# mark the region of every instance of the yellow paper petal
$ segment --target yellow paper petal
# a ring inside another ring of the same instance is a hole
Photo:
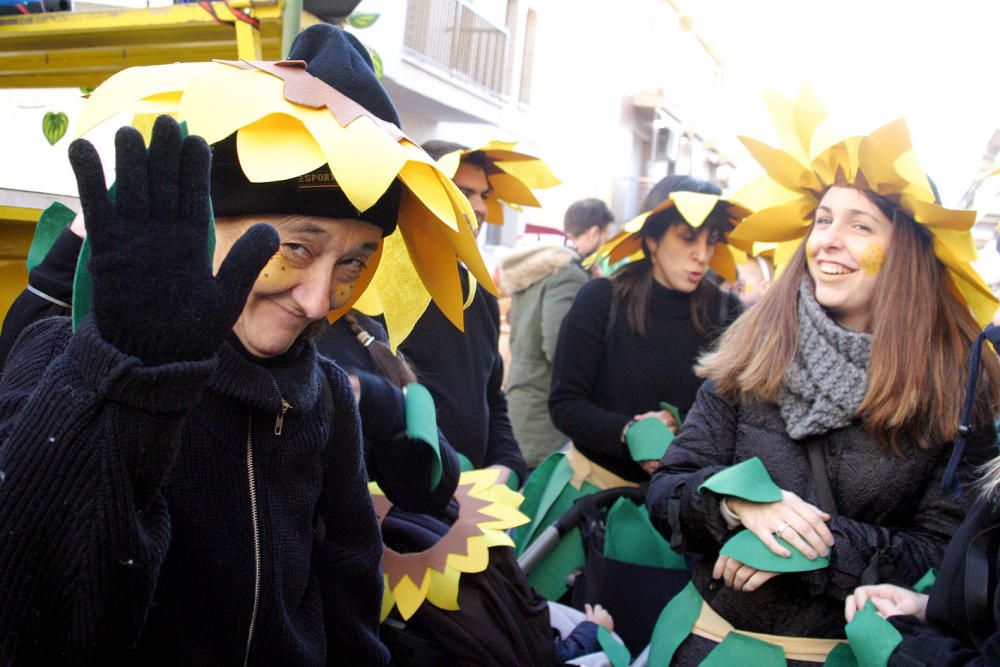
[[[486,222],[491,224],[502,225],[504,222],[504,218],[503,207],[499,199],[495,197],[489,197],[486,201],[487,212],[486,217]]]
[[[403,576],[400,581],[393,590],[396,606],[400,614],[404,620],[409,619],[419,608],[425,599],[430,586],[431,578],[425,574],[421,587],[417,587],[413,581],[407,576]]]
[[[430,296],[423,287],[410,259],[400,231],[398,230],[385,239],[381,269],[375,274],[371,291],[376,293],[385,318],[391,348],[394,352],[400,343],[408,337],[419,318],[423,314],[431,300]],[[410,289],[399,289],[399,285],[407,285]],[[399,226],[405,226],[406,222],[400,219]]]
[[[789,154],[750,138],[741,136],[739,138],[751,154],[765,170],[770,177],[786,188],[797,190],[802,187],[813,188],[820,187],[813,174],[808,169]]]
[[[678,191],[670,195],[675,207],[688,224],[696,228],[700,227],[719,202],[719,196],[694,192]]]
[[[495,173],[488,176],[488,179],[495,196],[502,201],[528,206],[539,207],[539,203],[527,186],[515,177],[509,174],[503,173]]]
[[[422,283],[446,318],[459,328],[463,328],[463,300],[460,288],[458,269],[448,234],[452,234],[426,214],[426,209],[412,205],[401,206],[399,230],[406,245],[409,257]],[[387,295],[381,294],[384,303]]]
[[[735,282],[738,278],[735,260],[730,250],[726,244],[721,243],[716,245],[715,250],[710,265],[712,269],[726,280],[730,282]]]
[[[523,156],[527,159],[517,160],[505,160],[501,159],[495,162],[496,166],[519,180],[531,189],[541,189],[553,187],[561,183],[546,164],[540,159]]]
[[[468,548],[468,554],[449,554],[447,561],[448,566],[459,570],[463,572],[476,573],[485,570],[488,564],[488,548],[482,535],[478,535],[468,538],[467,542]]]
[[[388,189],[407,160],[404,152],[397,142],[388,141],[383,130],[367,116],[361,116],[342,129],[330,113],[319,116],[310,114],[306,116],[305,125],[322,148],[324,156],[344,193],[358,211],[366,211],[379,200]],[[364,156],[363,160],[357,156]]]
[[[806,232],[811,222],[806,217],[815,204],[804,199],[793,203],[766,209],[757,212],[745,219],[729,234],[730,243],[745,242],[752,243],[761,241],[770,242],[777,242],[786,241],[802,237]]]
[[[270,114],[241,128],[237,135],[237,150],[241,166],[248,180],[257,183],[286,180],[315,170],[327,162],[324,154],[311,134],[299,120],[283,114]]]
[[[460,165],[463,152],[462,150],[456,150],[441,156],[437,161],[439,167],[445,175],[453,179]]]
[[[977,216],[975,211],[948,209],[933,203],[924,202],[916,199],[904,198],[903,205],[912,212],[916,221],[928,226],[943,229],[950,229],[956,231],[970,231],[975,224]]]
[[[514,547],[515,544],[509,534],[503,530],[496,530],[491,529],[487,530],[484,530],[483,540],[489,549],[497,546],[505,546]]]
[[[368,290],[380,264],[384,246],[384,240],[380,239],[379,246],[368,261],[366,266],[356,282],[350,299],[343,306],[328,313],[328,321],[332,323],[351,310]]]
[[[436,170],[430,165],[413,161],[408,161],[399,172],[400,179],[406,186],[434,216],[456,230],[458,226],[454,221],[454,203],[448,193],[436,186],[442,182]],[[469,206],[469,215],[474,216],[467,201],[465,206]]]
[[[453,611],[459,609],[458,598],[461,572],[452,568],[446,568],[443,573],[430,569],[429,574],[430,584],[427,594],[427,601],[440,609]]]
[[[220,70],[192,78],[185,89],[180,108],[181,117],[188,121],[188,127],[192,134],[200,135],[210,144],[215,143],[228,136],[238,129],[271,114],[282,114],[295,117],[298,110],[326,113],[315,109],[309,109],[287,102],[283,95],[283,81],[262,71],[254,70],[244,70],[220,64]],[[220,113],[220,100],[225,100],[225,113]]]
[[[191,78],[202,73],[218,71],[220,67],[226,67],[217,63],[203,62],[128,68],[121,71],[109,78],[90,94],[77,119],[76,136],[81,136],[101,122],[121,112],[129,111],[134,103],[145,98],[183,90]]]
[[[504,485],[495,485],[489,491],[489,498],[496,502],[502,503],[510,507],[519,508],[524,500],[524,496]]]

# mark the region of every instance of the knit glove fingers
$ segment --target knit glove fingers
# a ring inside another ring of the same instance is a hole
[[[137,357],[149,365],[207,358],[216,352],[237,319],[255,278],[277,247],[277,234],[272,230],[258,231],[239,244],[239,251],[228,259],[225,276],[213,277],[208,249],[211,209],[209,188],[211,155],[207,144],[199,137],[182,137],[176,121],[162,115],[155,123],[148,153],[138,132],[130,127],[121,128],[116,136],[117,179],[114,206],[110,204],[96,150],[86,141],[75,141],[69,153],[77,179],[92,252],[89,268],[93,281],[92,315],[103,337],[123,352]]]

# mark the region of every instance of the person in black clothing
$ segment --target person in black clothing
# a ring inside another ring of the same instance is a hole
[[[399,348],[414,367],[434,398],[438,412],[438,424],[454,448],[466,458],[473,468],[500,467],[503,482],[513,473],[512,484],[519,485],[526,477],[527,467],[513,434],[508,415],[506,397],[502,389],[503,362],[498,349],[500,318],[498,300],[473,281],[465,267],[460,266],[459,271],[463,286],[465,332],[458,330],[432,301]],[[453,180],[470,201],[481,227],[487,213],[486,204],[490,189],[486,176],[485,157],[475,152],[464,155]],[[435,159],[462,146],[443,142],[429,142],[423,147]]]
[[[647,480],[658,461],[633,461],[625,444],[625,432],[636,420],[652,416],[660,419],[675,432],[679,426],[660,403],[665,401],[677,407],[683,416],[690,407],[701,382],[692,371],[696,359],[720,331],[740,314],[739,300],[704,279],[715,249],[732,226],[725,203],[720,202],[708,219],[696,229],[688,223],[674,206],[648,216],[640,231],[643,258],[620,269],[611,279],[594,279],[584,285],[563,322],[556,349],[549,406],[553,421],[583,455],[632,483]],[[676,190],[719,196],[722,192],[714,185],[685,176],[670,176],[657,183],[642,206],[647,212],[666,202]]]
[[[395,229],[402,187],[397,179],[363,212],[353,206],[340,187],[314,187],[337,177],[325,165],[308,175],[320,178],[251,183],[239,165],[234,134],[210,148],[199,136],[183,137],[177,122],[165,116],[156,120],[148,152],[138,131],[124,127],[116,137],[117,184],[113,203],[108,195],[100,159],[88,141],[75,141],[70,150],[91,246],[91,312],[73,332],[68,317],[45,318],[22,331],[0,378],[0,581],[0,663],[385,665],[389,657],[378,636],[381,543],[365,475],[357,409],[346,373],[317,355],[309,333],[330,310],[346,306],[381,238]],[[399,120],[360,43],[333,26],[320,24],[299,34],[289,56],[307,63],[252,76],[280,76],[341,105],[391,125]],[[215,259],[206,252],[212,210],[216,216]],[[358,155],[351,167],[378,169]],[[353,99],[325,81],[345,86]]]

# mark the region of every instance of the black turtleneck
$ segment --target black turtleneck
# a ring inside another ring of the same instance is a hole
[[[699,353],[713,340],[696,332],[691,315],[691,295],[666,288],[654,281],[651,295],[647,334],[644,338],[630,329],[624,308],[620,306],[609,333],[608,320],[612,296],[612,282],[607,279],[594,279],[583,286],[562,325],[555,354],[549,407],[555,425],[572,440],[578,449],[597,463],[632,481],[648,481],[648,477],[631,458],[621,439],[622,429],[636,414],[659,410],[661,400],[676,405],[684,416],[692,404],[702,381],[694,375],[693,367]],[[713,319],[724,318],[727,325],[740,313],[740,304],[736,298],[713,287],[708,311]],[[730,302],[722,307],[721,299]]]

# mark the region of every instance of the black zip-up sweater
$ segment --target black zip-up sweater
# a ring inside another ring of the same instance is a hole
[[[377,636],[382,581],[379,566],[381,543],[366,482],[357,412],[347,378],[333,363],[318,359],[313,345],[301,342],[266,366],[247,356],[233,339],[211,360],[145,367],[105,342],[89,318],[73,336],[66,317],[41,320],[23,332],[0,379],[0,579],[0,663],[5,665],[66,664],[237,665],[244,663],[266,665],[382,665],[388,657]],[[322,386],[324,374],[332,389],[332,425]],[[313,537],[318,515],[322,517],[327,536],[320,542]],[[283,397],[290,405],[276,435]]]

